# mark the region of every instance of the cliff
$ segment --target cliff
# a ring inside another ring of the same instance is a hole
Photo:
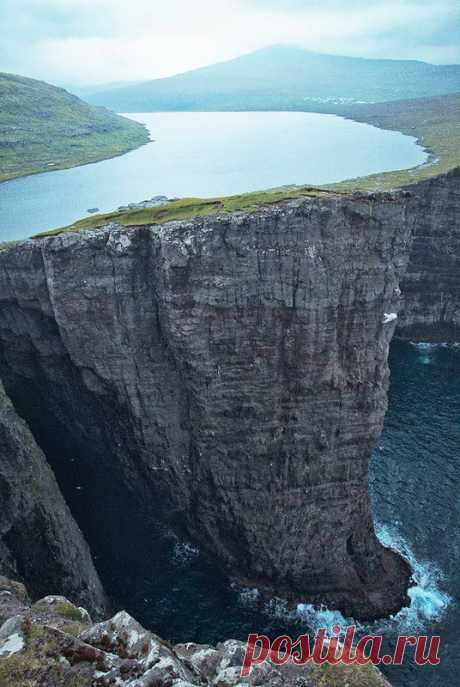
[[[355,617],[376,617],[395,612],[404,604],[410,571],[406,563],[376,540],[370,515],[367,480],[369,456],[383,426],[388,382],[387,353],[402,308],[400,335],[434,332],[441,322],[446,332],[455,334],[458,323],[458,170],[431,182],[393,193],[320,196],[287,201],[260,209],[126,229],[112,223],[102,229],[28,241],[0,253],[0,375],[19,413],[26,419],[52,467],[91,546],[103,530],[106,546],[117,547],[121,533],[147,533],[155,521],[194,542],[243,583],[290,598],[328,603]],[[78,502],[68,488],[67,470],[78,472],[82,492]],[[439,245],[437,231],[451,237]]]
[[[458,167],[449,174],[422,182],[416,187],[417,209],[417,219],[411,244],[409,264],[401,284],[404,300],[404,304],[398,324],[397,335],[405,339],[445,342],[450,341],[460,341],[460,171]]]
[[[0,523],[0,566],[2,573],[12,576],[19,576],[28,581],[31,590],[36,597],[55,587],[69,595],[74,601],[88,605],[99,612],[105,610],[106,604],[101,584],[94,567],[88,547],[61,494],[52,471],[25,422],[18,417],[0,382],[0,488],[1,500]]]

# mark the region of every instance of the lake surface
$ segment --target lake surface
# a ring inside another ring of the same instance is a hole
[[[0,184],[0,241],[24,238],[41,231],[69,224],[87,215],[87,209],[97,208],[104,213],[131,202],[138,202],[156,195],[209,197],[253,191],[289,184],[306,184],[317,185],[380,172],[413,167],[426,161],[427,155],[414,139],[398,132],[386,131],[331,115],[295,112],[233,112],[218,113],[181,112],[129,114],[131,118],[146,124],[154,140],[145,146],[119,157],[89,165],[17,179]]]
[[[460,421],[460,346],[403,343],[394,341],[390,349],[391,381],[388,410],[383,434],[375,450],[370,471],[372,503],[377,533],[384,543],[401,552],[411,563],[414,581],[409,591],[410,604],[394,617],[367,625],[357,623],[360,634],[383,634],[385,648],[392,654],[397,634],[441,635],[440,666],[416,668],[409,660],[400,667],[383,668],[393,687],[458,687],[460,671],[459,631],[460,623]],[[163,537],[153,528],[149,538],[136,536],[136,530],[128,522],[129,536],[122,537],[118,551],[104,545],[112,538],[101,533],[100,544],[91,545],[105,587],[121,608],[125,608],[145,626],[162,636],[177,642],[193,641],[212,644],[229,638],[245,640],[250,632],[264,633],[273,637],[285,633],[295,636],[337,623],[344,627],[353,621],[332,610],[319,610],[305,604],[290,612],[281,600],[263,601],[255,591],[235,588],[206,561],[191,545]],[[61,480],[67,500],[83,529],[90,510],[80,486],[81,474],[67,465]]]

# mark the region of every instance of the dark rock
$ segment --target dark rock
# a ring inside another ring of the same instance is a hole
[[[56,588],[67,593],[71,598],[100,612],[106,609],[105,598],[86,543],[62,497],[53,474],[26,423],[17,415],[0,382],[0,489],[1,499],[0,522],[0,571],[7,575],[17,575],[26,581],[34,595],[44,594]],[[28,600],[27,594],[23,586],[0,577],[0,620],[13,609],[19,613]]]
[[[149,526],[153,517],[191,540],[247,585],[296,600],[328,603],[357,618],[392,614],[404,604],[410,571],[405,561],[376,541],[370,512],[367,479],[370,454],[381,431],[387,402],[389,343],[398,321],[402,289],[405,305],[400,332],[414,331],[426,318],[422,311],[432,298],[428,319],[432,330],[441,320],[455,334],[458,321],[458,170],[403,192],[312,197],[260,208],[257,212],[228,214],[127,230],[113,225],[101,229],[26,242],[0,253],[0,373],[19,412],[26,418],[59,477],[68,461],[76,460],[89,507],[97,501],[99,508],[87,530],[90,539],[105,524],[116,548],[123,527],[127,538],[141,526],[136,514]],[[436,253],[442,266],[426,255],[440,226],[451,238]]]
[[[411,247],[409,265],[401,285],[404,301],[404,307],[398,322],[397,335],[405,339],[414,340],[442,342],[447,341],[460,341],[460,167],[446,175],[429,180],[417,185],[418,218]]]

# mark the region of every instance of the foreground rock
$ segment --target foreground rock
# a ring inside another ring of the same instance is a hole
[[[27,581],[34,595],[40,595],[55,589],[63,591],[75,601],[86,604],[97,612],[102,612],[106,606],[103,590],[92,561],[88,547],[61,494],[52,471],[25,422],[16,413],[0,382],[0,492],[1,498],[0,521],[0,575],[20,576]],[[26,601],[15,589],[9,590],[3,586],[1,594],[4,603],[20,599],[21,603]]]
[[[296,600],[327,603],[354,617],[377,617],[395,612],[405,603],[410,572],[406,563],[376,540],[369,507],[368,464],[375,441],[381,433],[387,403],[388,347],[403,307],[402,332],[416,332],[430,298],[431,306],[422,332],[428,337],[441,321],[454,333],[459,331],[458,270],[460,208],[458,204],[459,172],[455,172],[404,192],[306,198],[264,207],[253,213],[237,213],[126,229],[112,225],[102,229],[29,241],[0,253],[0,373],[19,413],[25,417],[64,487],[68,465],[76,465],[81,476],[77,518],[91,544],[99,531],[106,531],[106,544],[116,552],[122,538],[149,534],[153,517],[199,547],[248,586]],[[440,227],[451,237],[438,252],[442,267],[425,255]]]
[[[25,589],[15,583],[0,580],[0,613],[6,614],[2,586],[16,584],[18,612],[7,619],[0,628],[0,685],[7,687],[108,687],[191,687],[195,686],[236,687],[245,684],[272,687],[383,687],[388,684],[373,666],[321,668],[287,666],[275,667],[269,663],[254,668],[248,680],[241,680],[241,671],[245,650],[244,642],[232,640],[226,641],[215,647],[191,643],[174,645],[147,631],[125,612],[119,612],[112,619],[94,625],[86,611],[73,605],[64,597],[48,596],[32,605],[24,606]]]

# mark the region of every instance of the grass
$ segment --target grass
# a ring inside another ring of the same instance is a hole
[[[64,618],[73,622],[80,622],[83,616],[80,610],[72,604],[61,601],[54,605],[54,610],[60,615]]]
[[[196,217],[202,217],[220,213],[240,211],[253,212],[265,205],[275,204],[282,201],[303,197],[316,197],[320,195],[329,195],[329,191],[307,187],[293,189],[288,187],[284,189],[236,195],[227,197],[210,199],[186,198],[166,203],[157,207],[145,209],[139,209],[95,215],[83,219],[70,226],[54,229],[37,234],[32,238],[40,238],[70,232],[100,228],[112,222],[127,227],[132,227],[159,224],[174,220],[181,220]]]
[[[54,654],[54,644],[46,628],[34,625],[30,629],[25,649],[6,658],[0,659],[0,687],[35,687],[44,675],[45,671],[50,684],[62,684],[61,679],[63,671],[62,666],[55,660],[48,658],[47,654]]]
[[[357,665],[348,666],[341,664],[333,666],[325,664],[321,666],[314,666],[311,676],[315,687],[343,687],[348,685],[348,687],[385,687],[385,681],[382,674],[371,664],[361,666]]]
[[[1,242],[0,245],[0,251],[2,251],[12,247],[18,243],[19,243],[19,240],[12,240],[10,241]]]
[[[138,147],[149,140],[148,132],[143,125],[115,114],[104,108],[89,105],[66,91],[43,82],[0,72],[0,182],[21,176],[77,166],[116,156]]]

